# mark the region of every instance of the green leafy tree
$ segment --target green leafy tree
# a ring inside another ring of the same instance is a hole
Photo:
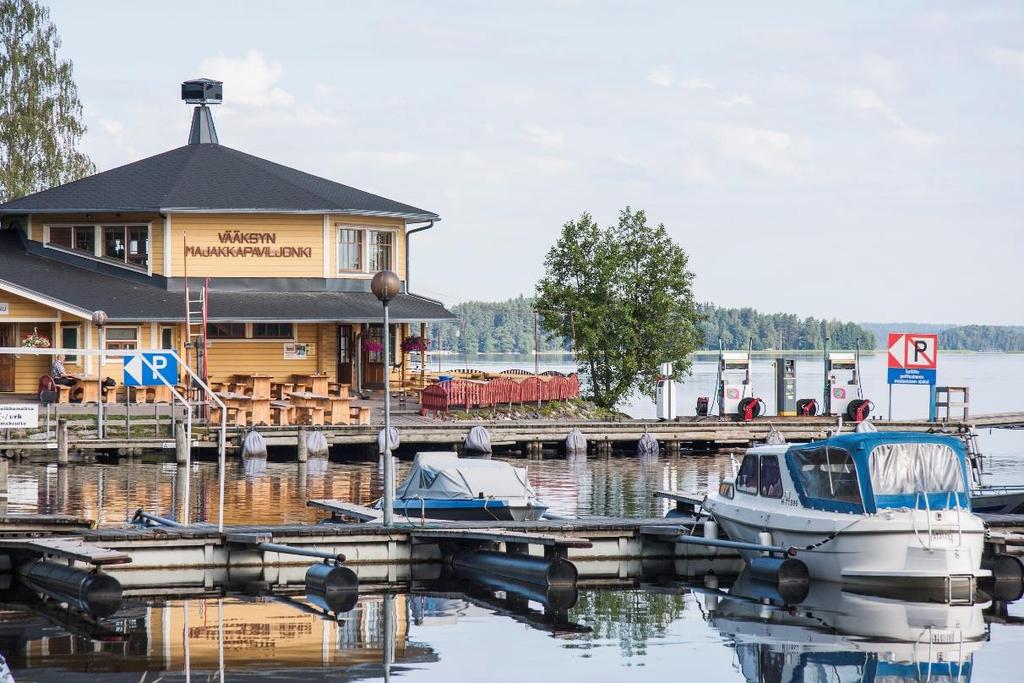
[[[564,225],[558,242],[549,250],[545,260],[545,274],[537,286],[536,306],[541,315],[545,330],[564,338],[571,336],[571,323],[575,323],[577,361],[582,375],[587,379],[593,401],[609,409],[633,392],[652,394],[661,362],[674,362],[674,376],[681,379],[690,368],[689,355],[702,341],[701,318],[691,290],[693,275],[687,268],[687,255],[669,236],[663,224],[649,225],[645,212],[627,208],[621,211],[617,225],[601,229],[587,212]]]
[[[82,121],[82,109],[72,71],[72,62],[59,58],[60,39],[45,7],[31,0],[0,0],[0,202],[74,180],[95,172],[95,166],[88,157],[76,148],[87,129]]]

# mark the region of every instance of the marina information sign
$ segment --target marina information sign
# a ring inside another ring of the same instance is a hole
[[[177,384],[178,374],[177,360],[173,354],[162,352],[146,352],[130,355],[124,357],[123,384],[127,386],[160,386],[166,383],[172,385]],[[143,356],[148,360],[150,365],[143,362]]]
[[[901,333],[890,333],[888,339],[888,384],[935,385],[936,377],[938,343],[936,334]]]

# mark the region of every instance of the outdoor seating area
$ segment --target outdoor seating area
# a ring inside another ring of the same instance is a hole
[[[579,380],[576,374],[564,375],[556,371],[549,371],[537,375],[521,369],[511,369],[497,373],[466,369],[446,372],[438,376],[438,380],[421,390],[420,415],[443,414],[454,408],[466,410],[478,408],[520,404],[577,398],[580,390]]]
[[[304,425],[326,426],[343,425],[370,425],[370,408],[366,405],[354,405],[348,384],[331,382],[328,373],[293,374],[289,381],[276,381],[270,375],[260,374],[234,375],[218,380],[212,377],[210,384],[215,393],[226,405],[226,421],[231,426],[281,426]],[[217,424],[222,418],[220,408],[215,406],[211,412],[210,421]]]

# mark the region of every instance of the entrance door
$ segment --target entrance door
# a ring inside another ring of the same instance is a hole
[[[378,324],[364,327],[362,349],[361,349],[364,372],[363,382],[365,387],[378,389],[384,386],[383,326]]]
[[[354,385],[355,374],[354,367],[355,356],[353,352],[354,342],[353,329],[351,325],[339,325],[337,328],[337,349],[338,353],[337,360],[337,372],[338,382],[344,384]]]
[[[14,385],[15,381],[15,357],[12,355],[0,355],[0,392],[13,392],[15,389]],[[17,346],[16,341],[15,325],[11,323],[0,323],[0,347],[12,347]]]

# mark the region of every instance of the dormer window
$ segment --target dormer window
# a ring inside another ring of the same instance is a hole
[[[139,270],[149,270],[150,228],[148,224],[136,224],[133,225],[46,225],[46,245],[75,253],[80,255],[118,263]]]

